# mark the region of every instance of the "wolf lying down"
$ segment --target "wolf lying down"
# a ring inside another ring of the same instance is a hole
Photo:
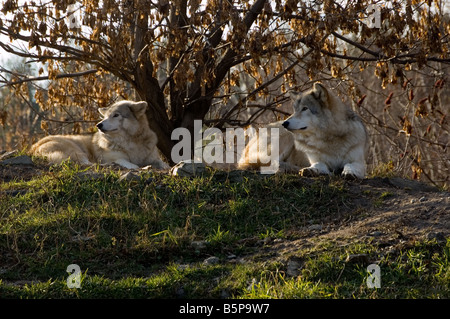
[[[283,122],[272,123],[268,127],[276,127],[280,129],[278,155],[281,171],[290,172],[299,172],[303,176],[311,176],[323,174],[340,173],[346,177],[363,179],[365,175],[365,156],[368,144],[366,130],[360,118],[338,98],[319,83],[315,83],[312,89],[302,94],[292,93],[294,114]],[[44,156],[53,163],[59,163],[68,158],[83,165],[98,163],[107,164],[116,163],[128,169],[135,169],[149,165],[157,169],[168,169],[169,167],[159,156],[157,146],[157,136],[149,127],[146,114],[147,102],[120,101],[107,108],[98,109],[105,119],[97,124],[98,132],[92,135],[58,135],[45,137],[32,146],[31,153]],[[261,159],[271,155],[266,151],[257,152],[253,144],[259,141],[257,135],[247,144],[237,168],[245,169],[269,162]],[[267,146],[270,154],[270,140]]]
[[[291,97],[293,101],[294,114],[284,121],[275,123],[269,126],[279,128],[280,132],[279,145],[279,155],[280,169],[286,171],[300,172],[301,176],[313,176],[323,174],[339,173],[346,177],[363,179],[366,171],[365,158],[368,146],[366,129],[360,118],[337,97],[320,84],[316,82],[312,89],[302,94],[292,93]],[[261,154],[248,152],[252,144],[257,142],[258,136],[255,136],[248,144],[238,164],[239,169],[258,166],[258,159],[268,156],[265,151]],[[267,163],[267,160],[259,160],[263,163]]]
[[[157,136],[149,127],[146,115],[147,102],[134,102],[125,100],[118,102],[107,108],[100,108],[99,112],[103,115],[103,120],[97,124],[98,132],[90,135],[56,135],[45,137],[32,146],[31,153],[35,155],[45,156],[50,162],[58,164],[69,158],[83,165],[90,165],[94,163],[109,164],[115,163],[128,169],[135,169],[149,165],[157,169],[168,169],[169,165],[162,161],[159,155],[157,147]]]

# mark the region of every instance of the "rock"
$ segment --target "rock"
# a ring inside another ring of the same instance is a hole
[[[191,248],[192,246],[195,250],[196,251],[200,251],[206,248],[207,244],[207,242],[205,241],[193,241],[191,244]]]
[[[0,164],[3,165],[34,165],[34,164],[30,157],[26,155],[20,155],[20,156],[9,158],[1,161]]]
[[[428,233],[427,236],[426,236],[428,240],[434,240],[434,239],[439,243],[445,243],[447,241],[446,238],[442,232],[432,232]]]
[[[319,224],[315,224],[308,226],[308,230],[315,230],[319,231],[322,230],[323,226]]]
[[[299,276],[301,272],[301,268],[303,267],[303,262],[300,260],[292,259],[288,261],[287,266],[286,273],[288,276],[295,277]]]
[[[203,265],[207,266],[212,265],[218,264],[220,260],[218,257],[212,256],[208,258],[203,261]]]
[[[170,174],[174,176],[187,177],[199,176],[207,172],[207,166],[203,163],[195,163],[191,161],[182,161],[171,168],[170,173]]]

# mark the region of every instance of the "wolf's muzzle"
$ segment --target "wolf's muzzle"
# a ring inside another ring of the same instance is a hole
[[[298,128],[300,129],[295,129],[289,128],[289,123],[290,125],[289,121],[284,121],[282,124],[283,127],[287,129],[293,131],[300,130],[304,130],[308,127],[305,126],[305,127]]]

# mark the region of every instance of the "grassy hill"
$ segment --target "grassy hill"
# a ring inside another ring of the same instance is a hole
[[[303,178],[296,175],[279,175],[263,176],[249,172],[227,173],[212,170],[200,176],[181,177],[159,172],[130,172],[108,167],[81,168],[70,163],[50,167],[40,161],[33,165],[0,166],[0,298],[450,298],[450,228],[449,193],[416,182],[392,178],[373,178],[362,181],[347,181],[337,177]],[[369,288],[367,267],[371,264],[379,265],[381,272],[381,288]],[[80,288],[69,288],[67,266],[77,264],[81,271]]]

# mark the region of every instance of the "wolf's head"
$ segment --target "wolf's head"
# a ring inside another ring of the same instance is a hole
[[[318,126],[324,117],[324,110],[331,107],[329,100],[329,94],[326,88],[319,83],[315,83],[312,89],[303,94],[291,92],[291,99],[293,100],[294,114],[284,121],[282,125],[289,130],[298,133],[306,132]]]
[[[145,116],[145,112],[147,108],[147,102],[143,101],[139,102],[125,100],[116,103],[109,107],[99,109],[100,114],[103,116],[103,120],[97,124],[97,127],[102,133],[110,135],[115,134],[121,134],[126,133],[133,136],[139,130],[143,120],[146,120]]]

